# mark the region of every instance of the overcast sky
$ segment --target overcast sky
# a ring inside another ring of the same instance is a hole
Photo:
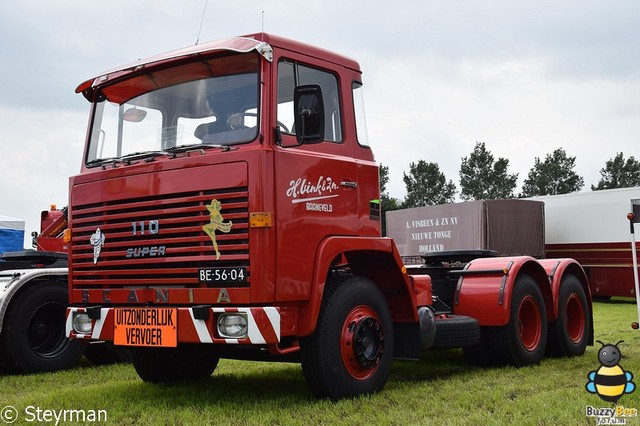
[[[585,191],[598,181],[605,162],[619,152],[639,158],[640,118],[640,0],[587,1],[441,0],[398,1],[326,0],[313,2],[241,0],[208,0],[199,41],[207,41],[260,31],[264,22],[264,31],[306,42],[358,59],[363,70],[369,135],[378,161],[390,167],[390,195],[403,199],[405,191],[402,175],[412,161],[437,162],[447,178],[458,184],[461,158],[469,155],[477,142],[484,142],[494,156],[509,159],[509,173],[519,173],[518,191],[537,157],[543,158],[560,146],[577,159],[575,171],[585,178]],[[68,198],[68,177],[79,171],[89,105],[83,97],[74,92],[77,85],[107,69],[151,55],[196,43],[206,0],[116,0],[93,2],[84,0],[30,1],[0,1],[0,119],[2,151],[0,158],[0,214],[26,219],[26,233],[39,228],[39,213],[53,203],[64,207]]]

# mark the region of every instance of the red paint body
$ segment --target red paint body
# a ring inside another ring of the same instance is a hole
[[[92,134],[90,122],[85,159],[80,174],[70,179],[69,219],[71,234],[69,280],[71,305],[66,322],[71,338],[112,340],[114,308],[130,306],[170,306],[178,308],[178,343],[265,344],[273,354],[297,350],[299,340],[314,333],[323,304],[328,277],[343,271],[368,279],[381,289],[395,324],[418,324],[418,307],[432,304],[432,279],[423,273],[409,277],[393,240],[380,236],[378,167],[370,148],[359,143],[354,118],[357,114],[352,93],[353,85],[363,80],[357,62],[315,47],[263,33],[246,37],[195,46],[123,67],[81,84],[78,88],[92,104],[92,114],[105,105],[104,97],[118,103],[143,94],[161,82],[174,81],[176,88],[201,74],[220,72],[234,77],[237,68],[257,73],[258,83],[257,103],[246,115],[257,115],[254,136],[222,148],[192,148],[172,154],[164,151],[126,161],[90,162],[114,137],[107,130]],[[502,326],[509,321],[510,294],[519,273],[532,274],[543,293],[549,321],[555,320],[554,301],[558,281],[549,281],[544,265],[530,257],[477,259],[469,264],[468,270],[507,269],[506,275],[493,273],[461,277],[452,313],[476,317],[482,326]],[[335,78],[338,97],[330,100],[330,91],[322,91],[326,102],[334,102],[340,109],[326,121],[325,132],[336,135],[337,141],[298,145],[294,134],[279,130],[278,98],[285,90],[282,69],[295,62],[300,80],[320,69]],[[256,336],[232,342],[217,335],[215,320],[223,313],[243,309],[255,324]],[[85,335],[71,330],[71,316],[94,307],[94,332]],[[249,275],[244,281],[219,283],[203,282],[201,275],[221,273],[223,267]],[[556,270],[558,277],[568,268],[586,282],[579,266],[564,260]],[[223,110],[235,101],[222,91],[210,100]],[[96,253],[92,237],[99,227],[105,242]],[[271,218],[269,225],[251,224],[252,213]],[[213,200],[220,201],[222,220],[205,207],[214,205]],[[214,228],[219,257],[211,237],[202,231],[207,226]],[[354,318],[368,315],[370,308],[355,308]],[[193,307],[204,306],[205,319],[196,318]],[[165,116],[163,126],[172,131],[181,131]],[[222,112],[212,124],[230,123]],[[145,109],[153,100],[134,103],[135,108]],[[263,55],[261,42],[267,43],[273,51]],[[183,67],[184,72],[171,76],[173,67]],[[176,102],[179,106],[178,89],[171,89]],[[121,107],[121,118],[128,113]],[[122,128],[131,125],[121,120]]]
[[[571,257],[583,265],[588,277],[593,297],[610,297],[614,296],[627,297],[635,297],[632,255],[630,242],[614,242],[570,243],[546,244],[545,249],[547,256],[551,258]]]
[[[67,226],[67,218],[65,212],[61,210],[57,210],[53,204],[50,209],[50,210],[41,212],[41,219],[40,234],[36,237],[37,250],[40,251],[55,252],[64,253],[68,251],[68,245],[62,237],[64,230]]]

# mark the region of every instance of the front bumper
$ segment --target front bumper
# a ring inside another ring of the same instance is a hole
[[[176,343],[240,344],[247,345],[265,345],[276,344],[280,342],[280,329],[281,319],[279,309],[275,307],[169,307],[162,307],[161,309],[175,310],[175,322],[172,317],[172,321],[163,327],[175,327]],[[113,341],[116,334],[116,310],[121,309],[136,309],[135,307],[68,307],[66,314],[66,334],[68,338],[90,340]],[[234,313],[245,314],[247,321],[245,337],[237,338],[222,337],[217,326],[218,318],[222,315],[228,315]],[[76,332],[73,327],[73,317],[80,313],[88,313],[92,324],[91,331],[87,333]],[[135,346],[150,346],[136,341],[128,345]],[[142,332],[150,327],[146,324],[138,326]]]

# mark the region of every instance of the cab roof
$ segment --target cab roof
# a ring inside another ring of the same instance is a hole
[[[155,55],[103,72],[98,76],[81,83],[76,89],[76,93],[82,93],[88,100],[92,101],[96,88],[131,75],[200,55],[226,51],[242,53],[247,53],[254,50],[263,56],[268,62],[273,60],[273,47],[285,50],[302,53],[316,58],[325,60],[361,72],[358,63],[351,59],[327,50],[282,37],[266,33],[256,33],[237,37],[208,42]]]

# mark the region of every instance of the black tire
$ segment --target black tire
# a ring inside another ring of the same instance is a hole
[[[492,354],[498,366],[508,364],[519,367],[536,364],[544,357],[547,339],[547,316],[542,294],[534,279],[530,275],[522,274],[517,277],[512,293],[510,311],[510,320],[505,326],[488,328]]]
[[[65,321],[66,311],[68,304],[68,290],[66,285],[59,282],[51,281],[49,282],[34,282],[29,284],[11,301],[4,320],[2,333],[0,335],[0,364],[4,372],[13,373],[30,373],[56,371],[73,367],[78,363],[86,347],[81,341],[66,339]]]
[[[135,369],[141,379],[146,382],[157,383],[169,383],[181,380],[195,380],[209,377],[215,369],[219,360],[212,349],[204,345],[189,345],[185,344],[174,348],[162,348],[132,347],[131,352],[131,358]]]
[[[588,341],[591,328],[591,317],[587,298],[584,289],[576,276],[572,275],[566,275],[562,279],[558,296],[558,318],[554,322],[549,324],[548,342],[547,349],[548,354],[554,356],[576,356],[584,354]]]
[[[457,315],[449,315],[445,318],[436,318],[436,333],[433,348],[463,348],[472,346],[478,344],[480,340],[480,328],[478,320],[470,317]]]
[[[352,277],[329,286],[323,302],[314,334],[303,341],[301,347],[301,359],[303,374],[313,395],[320,398],[338,399],[373,393],[382,390],[387,380],[393,354],[393,331],[391,313],[382,292],[373,282],[360,277]]]
[[[97,343],[89,344],[86,349],[84,355],[92,364],[99,365],[106,365],[123,362],[131,362],[131,355],[129,350],[122,347],[117,347],[109,342]]]

